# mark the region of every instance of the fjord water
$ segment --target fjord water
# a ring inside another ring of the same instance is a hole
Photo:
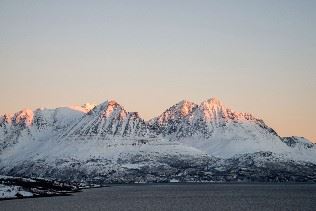
[[[69,196],[42,198],[35,198],[16,200],[0,201],[0,210],[47,210],[114,210],[210,210],[306,210],[316,210],[316,184],[155,184],[153,185],[115,185],[107,187],[91,189],[87,189]]]

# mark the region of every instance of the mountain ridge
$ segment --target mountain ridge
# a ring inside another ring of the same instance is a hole
[[[129,112],[122,106],[114,100],[108,100],[98,105],[90,105],[49,109],[24,110],[11,115],[4,115],[0,117],[0,174],[15,176],[54,178],[87,183],[138,182],[167,182],[172,179],[183,181],[231,181],[248,180],[261,181],[263,175],[268,176],[265,172],[269,172],[274,175],[263,181],[276,181],[282,177],[282,181],[316,181],[316,146],[308,140],[300,137],[281,137],[262,120],[248,113],[234,111],[215,98],[211,98],[198,104],[185,100],[181,101],[167,109],[160,115],[146,122],[137,112]],[[292,166],[289,170],[286,165]]]
[[[0,115],[0,123],[6,120],[7,121],[11,121],[12,117],[19,114],[20,113],[33,113],[38,110],[53,110],[60,109],[64,108],[69,109],[80,111],[84,113],[87,113],[92,110],[99,105],[103,104],[102,103],[98,104],[92,103],[85,103],[82,105],[72,105],[53,108],[36,108],[33,110],[29,108],[22,109],[16,112],[6,113]],[[189,100],[185,99],[180,101],[174,105],[170,107],[169,108],[169,109],[179,104],[184,103],[188,103],[193,105],[197,107],[202,105],[204,103],[211,102],[211,103],[216,105],[216,104],[226,108],[225,104],[220,100],[216,97],[212,97],[202,102],[199,104],[197,104]],[[263,120],[260,118],[255,117],[253,114],[246,112],[234,112],[234,110],[230,108],[227,109],[235,113],[240,114],[235,116],[235,118],[237,118],[241,116],[243,116],[247,119],[255,119],[265,124]],[[161,114],[156,117],[151,118],[147,120],[146,120],[142,118],[140,113],[138,112],[128,112],[130,113],[134,113],[138,115],[143,121],[149,124],[155,119],[159,118],[162,114],[168,110],[168,109]],[[111,102],[115,103],[119,105],[123,108],[125,109],[122,105],[117,102],[116,100],[111,99],[103,102]],[[310,140],[311,143],[315,143],[316,141],[314,141]],[[29,124],[32,120],[28,120]],[[278,133],[274,131],[276,134]]]
[[[188,100],[182,100],[167,109],[159,115],[146,121],[141,116],[138,112],[130,112],[126,111],[124,107],[116,101],[114,99],[105,101],[99,105],[90,103],[86,103],[80,106],[67,106],[59,107],[51,109],[43,108],[39,108],[34,110],[28,109],[23,109],[17,112],[0,115],[0,124],[13,124],[18,125],[18,124],[31,126],[34,117],[38,113],[48,111],[69,110],[80,113],[85,114],[91,114],[94,110],[107,103],[118,106],[125,112],[125,115],[131,115],[139,119],[150,127],[154,127],[155,122],[161,122],[176,121],[176,118],[182,117],[187,118],[187,122],[188,121],[198,117],[192,117],[192,112],[198,113],[208,120],[212,120],[212,122],[219,124],[225,124],[225,122],[219,122],[219,116],[221,116],[225,119],[229,119],[237,121],[256,121],[262,127],[266,129],[270,130],[270,132],[280,137],[280,139],[285,138],[278,135],[275,130],[267,126],[263,120],[254,116],[253,114],[245,112],[236,112],[230,108],[226,107],[224,103],[217,98],[213,97],[207,100],[203,101],[199,104],[197,104]],[[65,115],[64,118],[68,118]],[[313,143],[312,141],[309,142]]]

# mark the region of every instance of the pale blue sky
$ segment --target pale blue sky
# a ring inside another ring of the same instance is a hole
[[[115,99],[130,111],[138,111],[147,120],[180,100],[187,99],[198,103],[213,96],[217,96],[226,104],[236,110],[251,112],[263,119],[282,135],[294,135],[305,136],[316,141],[316,1],[300,0],[224,1],[86,1],[60,1],[0,0],[0,71],[1,77],[0,90],[0,113],[13,112],[26,107],[55,107],[70,104],[78,104],[91,101],[99,103],[107,99]]]

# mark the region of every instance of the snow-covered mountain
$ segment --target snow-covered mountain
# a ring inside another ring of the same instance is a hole
[[[62,133],[76,122],[80,120],[86,113],[90,111],[91,105],[85,106],[87,105],[81,106],[83,107],[77,106],[63,107],[55,109],[37,109],[34,111],[27,109],[22,110],[14,114],[5,115],[0,117],[0,152],[6,148],[18,142],[23,142],[23,140],[38,140],[49,139],[57,136]]]
[[[216,157],[228,158],[238,154],[249,153],[253,153],[263,151],[286,154],[293,157],[292,149],[287,146],[273,129],[269,127],[261,120],[248,113],[235,112],[231,109],[226,107],[221,101],[215,98],[212,98],[203,102],[199,105],[186,101],[182,101],[168,109],[159,116],[149,121],[149,126],[159,135],[170,140],[178,140],[187,145],[192,146]],[[309,159],[316,160],[313,158],[299,157],[295,155],[296,159]]]
[[[150,124],[154,126],[162,129],[161,134],[165,136],[170,136],[171,138],[196,137],[209,138],[214,135],[214,134],[218,128],[227,128],[233,126],[243,126],[247,124],[251,125],[255,125],[263,129],[267,133],[274,135],[277,135],[275,131],[267,126],[262,120],[258,119],[247,113],[235,112],[231,109],[226,107],[221,101],[215,98],[212,98],[203,102],[199,105],[186,101],[182,101],[168,109],[159,116],[149,121]]]
[[[15,176],[54,178],[71,181],[94,183],[123,182],[140,182],[161,181],[166,182],[171,180],[188,181],[242,181],[246,180],[263,181],[316,181],[316,148],[314,144],[304,138],[294,137],[281,137],[261,120],[248,113],[234,112],[215,97],[198,104],[184,100],[171,107],[157,117],[147,122],[142,119],[137,112],[127,112],[120,104],[112,100],[96,105],[89,104],[51,109],[23,110],[11,115],[0,116],[0,174]],[[273,175],[266,175],[266,172],[273,172]]]
[[[63,133],[63,138],[78,139],[110,139],[117,136],[124,137],[144,137],[148,133],[146,124],[144,120],[139,117],[138,113],[134,112],[128,112],[120,105],[116,101],[110,100],[112,101],[107,101],[97,106],[93,109],[88,112],[84,117],[77,122],[64,134]]]

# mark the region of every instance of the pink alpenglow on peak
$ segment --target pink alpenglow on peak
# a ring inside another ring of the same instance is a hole
[[[227,109],[221,101],[216,98],[211,98],[211,99],[204,101],[200,104],[199,108],[203,113],[205,118],[209,120],[214,118],[223,117],[224,117],[227,111]]]
[[[223,107],[224,105],[224,103],[216,97],[213,97],[203,102],[206,102],[211,105],[214,105],[215,107],[215,105]]]
[[[95,107],[89,112],[89,114],[100,115],[105,118],[110,118],[108,117],[117,118],[121,118],[126,117],[127,113],[123,107],[120,104],[113,100],[109,100],[111,101],[106,101]]]
[[[149,137],[158,140],[173,140],[195,148],[211,155],[222,156],[233,156],[237,154],[262,151],[262,150],[274,152],[286,152],[291,151],[296,141],[289,138],[286,144],[276,132],[262,121],[247,113],[235,112],[231,109],[226,107],[221,101],[216,98],[211,98],[198,105],[187,100],[183,100],[167,109],[160,115],[147,122],[142,119],[138,113],[126,111],[123,106],[113,100],[106,101],[96,106],[86,104],[86,105],[77,110],[72,107],[65,107],[54,109],[35,110],[34,113],[30,110],[24,110],[11,117],[3,116],[0,120],[0,129],[3,128],[0,132],[0,139],[2,134],[10,134],[3,136],[7,143],[16,143],[11,141],[10,128],[14,129],[12,133],[18,129],[27,129],[26,134],[33,133],[33,137],[38,137],[38,141],[47,140],[47,136],[51,136],[52,142],[56,139],[60,140],[110,140],[145,139]],[[16,121],[24,123],[14,128]],[[93,110],[86,112],[81,112],[80,109],[86,111],[83,107]],[[296,149],[300,145],[296,144]],[[287,144],[292,146],[290,149]]]
[[[13,117],[12,118],[13,123],[16,124],[25,124],[27,126],[31,125],[33,120],[34,114],[32,110],[28,109],[24,109],[19,112],[15,113]]]
[[[211,99],[202,102],[199,107],[199,110],[203,112],[204,117],[209,121],[213,119],[219,119],[219,118],[235,120],[244,121],[250,120],[254,120],[258,119],[256,118],[251,114],[242,112],[236,112],[234,111],[230,108],[226,107],[224,103],[217,98],[209,98]]]
[[[197,105],[189,101],[185,100],[184,100],[179,103],[178,104],[180,108],[180,112],[182,116],[186,116],[190,114],[193,110],[193,109],[197,107]]]
[[[316,145],[303,138],[295,137],[281,137],[261,120],[254,118],[250,114],[235,112],[228,108],[219,100],[214,97],[199,104],[184,100],[172,106],[157,117],[147,122],[140,117],[137,112],[128,112],[114,100],[106,101],[95,107],[87,105],[74,108],[65,107],[54,109],[23,110],[10,117],[12,122],[4,121],[4,116],[0,118],[0,170],[2,175],[8,174],[13,175],[51,177],[52,171],[56,172],[56,177],[61,179],[67,177],[77,182],[92,181],[108,183],[120,181],[127,183],[138,181],[143,181],[148,177],[150,182],[157,181],[167,181],[171,178],[176,178],[182,181],[213,181],[218,178],[222,181],[247,181],[250,175],[256,181],[269,175],[275,175],[275,179],[269,181],[280,181],[280,178],[293,178],[299,181],[316,181],[315,173],[316,159]],[[227,173],[238,177],[226,177]],[[224,174],[223,179],[219,177]]]
[[[192,114],[192,112],[199,106],[194,103],[186,100],[183,100],[171,107],[157,117],[149,121],[151,122],[156,121],[156,120],[161,123],[176,119],[180,117],[186,117]]]

